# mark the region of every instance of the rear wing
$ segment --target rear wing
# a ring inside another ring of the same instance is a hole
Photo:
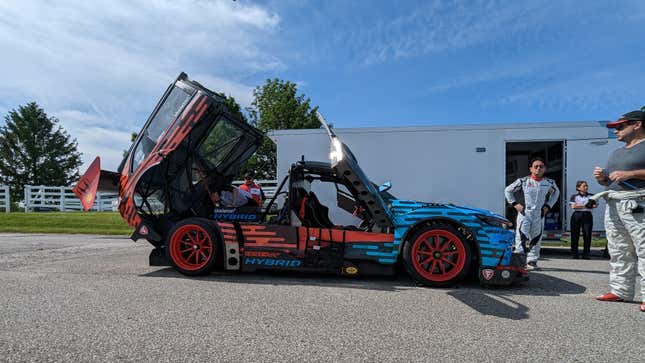
[[[90,166],[72,189],[76,196],[80,199],[82,207],[86,211],[90,210],[94,203],[97,191],[114,192],[118,192],[120,175],[117,173],[100,169],[100,157],[97,156]]]

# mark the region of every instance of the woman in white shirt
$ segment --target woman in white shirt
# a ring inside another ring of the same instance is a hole
[[[592,194],[588,192],[588,183],[582,180],[576,181],[576,187],[577,193],[570,197],[570,205],[574,212],[571,217],[570,223],[571,231],[571,251],[574,259],[579,259],[578,246],[581,229],[582,231],[584,244],[583,249],[582,259],[589,259],[593,222],[592,209],[586,207],[587,202]],[[597,207],[596,203],[593,208]]]

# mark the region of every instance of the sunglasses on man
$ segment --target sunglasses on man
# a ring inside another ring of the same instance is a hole
[[[628,126],[634,125],[635,121],[629,121],[631,122],[626,122],[615,126],[614,129],[618,131],[621,131]]]

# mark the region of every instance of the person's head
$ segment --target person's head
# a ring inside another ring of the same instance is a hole
[[[538,178],[542,178],[546,170],[546,165],[544,161],[541,157],[535,157],[530,160],[529,165],[529,170],[532,176]]]
[[[607,124],[607,128],[613,129],[614,133],[619,141],[627,142],[627,143],[637,138],[645,137],[645,112],[638,110],[623,114],[618,120]]]
[[[245,173],[243,177],[244,177],[244,183],[248,185],[252,184],[253,182],[253,178],[252,174],[248,173]]]
[[[576,190],[581,193],[587,193],[588,191],[588,184],[586,181],[582,180],[578,180],[576,183]]]

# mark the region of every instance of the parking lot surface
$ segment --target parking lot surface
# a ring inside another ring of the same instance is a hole
[[[560,256],[549,256],[540,263],[541,271],[532,272],[528,285],[509,288],[484,289],[474,282],[447,289],[417,288],[407,276],[350,278],[333,276],[272,274],[212,274],[206,277],[186,278],[168,267],[148,267],[149,244],[111,236],[0,234],[0,356],[3,361],[410,361],[642,361],[645,356],[645,316],[635,303],[605,303],[594,301],[593,296],[608,291],[608,264],[607,260],[570,260]]]

